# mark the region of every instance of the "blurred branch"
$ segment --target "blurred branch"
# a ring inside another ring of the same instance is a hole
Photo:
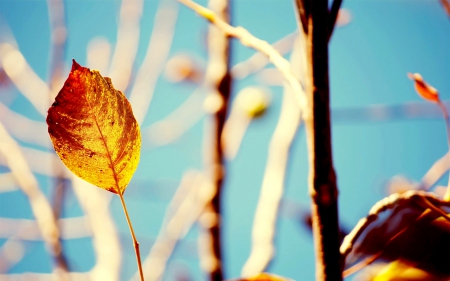
[[[50,77],[49,86],[50,90],[49,95],[49,102],[48,106],[52,103],[64,81],[63,71],[64,69],[64,61],[67,38],[67,31],[65,19],[65,12],[63,0],[47,0],[51,33],[51,48]]]
[[[118,27],[115,50],[112,59],[109,75],[114,84],[115,88],[125,91],[129,84],[131,78],[132,68],[135,61],[135,57],[137,52],[140,34],[140,24],[143,8],[144,0],[122,0],[122,4],[120,10],[120,20]]]
[[[16,138],[20,139],[22,141],[38,145],[46,148],[50,148],[51,144],[47,135],[47,125],[43,122],[35,121],[28,118],[11,110],[2,103],[0,101],[0,121],[5,127],[10,134]]]
[[[182,104],[167,116],[144,129],[142,131],[143,138],[149,140],[153,146],[160,146],[175,142],[179,138],[190,129],[205,115],[202,107],[202,103],[204,99],[203,95],[203,91],[197,88]]]
[[[222,207],[221,207],[223,183],[226,175],[224,152],[221,142],[224,126],[229,107],[229,100],[231,92],[230,57],[230,48],[229,37],[221,30],[215,26],[210,25],[208,35],[208,63],[205,75],[205,86],[209,92],[205,102],[210,102],[206,109],[212,114],[211,127],[206,132],[209,136],[206,154],[206,168],[210,177],[213,188],[213,195],[199,219],[200,224],[204,230],[199,238],[201,263],[202,268],[208,275],[210,281],[222,281],[224,278],[223,274],[222,235]],[[229,15],[230,3],[228,0],[210,0],[209,5],[213,11],[217,12],[217,17],[225,23],[230,21],[230,13]]]
[[[7,192],[11,192],[17,190],[16,181],[14,176],[13,173],[9,172],[5,172],[7,173],[0,173],[0,193]],[[1,156],[0,158],[1,160]],[[1,232],[1,228],[0,230]]]
[[[333,122],[343,122],[347,123],[354,122],[390,121],[402,119],[421,119],[442,118],[442,114],[438,107],[434,104],[421,101],[407,102],[396,105],[385,105],[381,104],[377,105],[371,105],[360,107],[337,108],[333,109],[331,115]],[[446,106],[450,106],[450,101],[446,101],[442,103]]]
[[[248,31],[241,27],[234,27],[217,17],[217,15],[212,11],[190,0],[177,0],[179,1],[205,18],[220,29],[229,36],[239,39],[243,45],[259,51],[269,57],[270,61],[276,66],[283,75],[286,80],[291,86],[296,100],[302,109],[303,115],[307,116],[310,114],[306,108],[306,98],[303,94],[303,87],[295,77],[292,72],[289,62],[285,59],[269,44],[265,41],[259,39],[250,34]]]
[[[67,266],[65,261],[61,254],[61,244],[59,240],[59,230],[51,207],[45,196],[40,189],[37,181],[30,169],[21,151],[19,146],[14,139],[10,136],[0,122],[0,143],[3,143],[0,147],[0,152],[4,157],[8,166],[18,182],[20,188],[25,194],[28,197],[32,211],[36,219],[41,232],[50,255],[54,258],[56,265],[54,272],[58,277],[59,280],[67,280]]]
[[[295,3],[297,8],[298,14],[297,12],[298,18],[298,20],[301,25],[302,31],[303,29],[303,34],[307,34],[308,32],[308,19],[310,15],[310,9],[308,0],[296,0]]]
[[[450,152],[447,152],[446,154],[435,162],[423,177],[420,184],[420,188],[424,190],[427,190],[434,184],[448,171],[450,167],[449,162],[450,164]]]
[[[7,237],[7,239],[0,248],[0,273],[5,273],[9,271],[9,269],[22,260],[25,255],[26,250],[24,243],[20,241],[12,234],[12,236]]]
[[[145,259],[143,265],[146,280],[151,281],[156,281],[161,280],[166,269],[170,257],[178,242],[188,231],[200,215],[207,203],[211,200],[212,195],[212,188],[209,181],[200,172],[188,172],[183,177],[179,187],[173,197],[167,209],[159,235],[152,247],[150,253]],[[137,280],[138,276],[135,274],[131,280]]]
[[[138,123],[142,124],[150,105],[158,78],[163,69],[163,65],[167,58],[169,53],[174,33],[174,29],[178,13],[178,5],[168,5],[165,1],[161,1],[154,22],[154,27],[148,46],[147,52],[143,62],[137,73],[135,81],[129,97],[129,100],[132,105],[134,114]]]
[[[263,69],[270,61],[268,57],[264,54],[260,52],[256,52],[256,53],[246,60],[241,62],[237,64],[231,68],[231,73],[234,79],[243,79],[254,73],[255,73]],[[273,48],[283,55],[291,51],[296,37],[298,36],[298,32],[292,32],[279,40],[272,44]]]
[[[46,273],[30,273],[25,273],[4,274],[0,274],[0,280],[3,281],[21,281],[25,280],[42,281],[54,280],[54,276],[52,274]],[[75,272],[71,272],[66,274],[70,280],[85,281],[96,280],[91,278],[90,272],[83,273]]]
[[[49,104],[47,97],[50,90],[44,81],[32,70],[19,50],[13,46],[7,43],[0,43],[0,61],[6,74],[23,95],[24,95],[42,116],[46,116],[46,114]]]
[[[301,122],[301,113],[300,108],[296,105],[291,93],[292,89],[286,86],[278,122],[270,143],[264,176],[263,178],[260,196],[257,204],[252,231],[252,246],[250,255],[242,270],[242,277],[249,277],[254,276],[264,271],[272,259],[275,251],[274,242],[279,208],[284,189],[284,184],[287,168],[290,148]],[[292,54],[291,63],[301,69],[300,65],[304,65],[305,60],[304,55],[304,44],[296,44]],[[296,77],[301,77],[300,72]],[[302,42],[299,37],[298,43]]]
[[[98,188],[73,175],[72,176],[73,189],[86,216],[92,232],[92,241],[96,257],[96,265],[91,269],[92,280],[101,280],[116,281],[120,280],[120,271],[122,256],[119,237],[112,217],[109,210],[109,204],[113,195]]]
[[[0,218],[0,238],[13,238],[18,240],[39,241],[44,239],[40,230],[38,222],[36,220],[18,219]],[[60,238],[64,240],[88,237],[92,235],[91,229],[89,225],[87,217],[84,216],[80,217],[58,219],[57,223],[60,229],[61,229]]]
[[[329,97],[328,40],[328,0],[305,0],[309,2],[311,11],[308,20],[308,31],[306,37],[307,45],[307,80],[308,104],[311,115],[304,117],[306,127],[309,162],[309,190],[312,200],[312,216],[316,258],[316,277],[317,281],[332,280],[342,280],[339,249],[338,202],[338,192],[335,172],[333,166],[331,140]]]
[[[329,18],[328,25],[329,23],[328,34],[328,40],[330,40],[332,36],[336,23],[337,18],[339,13],[340,7],[342,3],[342,0],[333,0],[331,8],[329,12]]]

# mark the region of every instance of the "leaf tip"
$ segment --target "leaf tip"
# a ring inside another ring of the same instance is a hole
[[[76,59],[72,59],[72,67],[71,71],[74,71],[79,69],[83,67],[74,60]]]

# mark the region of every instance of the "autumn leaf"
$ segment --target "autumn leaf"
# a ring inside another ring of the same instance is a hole
[[[273,274],[265,273],[261,273],[256,276],[248,278],[240,279],[234,281],[291,281],[293,280],[289,279]]]
[[[140,156],[141,139],[139,126],[134,117],[130,104],[122,92],[115,90],[110,79],[106,77],[102,77],[99,72],[80,66],[74,59],[72,69],[63,87],[58,94],[54,102],[48,111],[47,121],[49,133],[55,150],[66,166],[79,177],[99,187],[118,194],[123,194],[137,167]]]
[[[433,102],[439,102],[440,100],[438,90],[433,87],[424,81],[421,75],[417,73],[411,74],[413,73],[408,73],[408,77],[412,80],[414,81],[414,85],[417,92],[420,96],[426,100]]]

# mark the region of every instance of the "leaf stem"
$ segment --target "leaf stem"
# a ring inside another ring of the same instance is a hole
[[[140,278],[141,281],[144,281],[144,279],[141,261],[140,254],[139,244],[136,238],[132,225],[127,209],[123,196],[123,194],[120,190],[118,193],[126,218],[130,231],[133,241],[137,262]]]

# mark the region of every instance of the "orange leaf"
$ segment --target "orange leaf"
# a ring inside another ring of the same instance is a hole
[[[436,89],[425,82],[420,74],[416,73],[412,74],[413,73],[408,73],[408,77],[415,82],[414,85],[416,90],[421,97],[429,101],[433,102],[437,102],[440,100],[438,91]]]
[[[123,194],[137,167],[140,156],[141,139],[139,126],[134,117],[130,104],[124,95],[119,91],[115,90],[109,78],[100,76],[100,72],[80,66],[74,59],[72,69],[63,87],[58,94],[53,104],[48,111],[47,121],[49,134],[56,152],[67,167],[79,177],[99,187],[115,193]]]
[[[292,279],[288,279],[277,275],[265,273],[261,273],[258,275],[253,277],[241,279],[235,280],[238,281],[289,281]]]

